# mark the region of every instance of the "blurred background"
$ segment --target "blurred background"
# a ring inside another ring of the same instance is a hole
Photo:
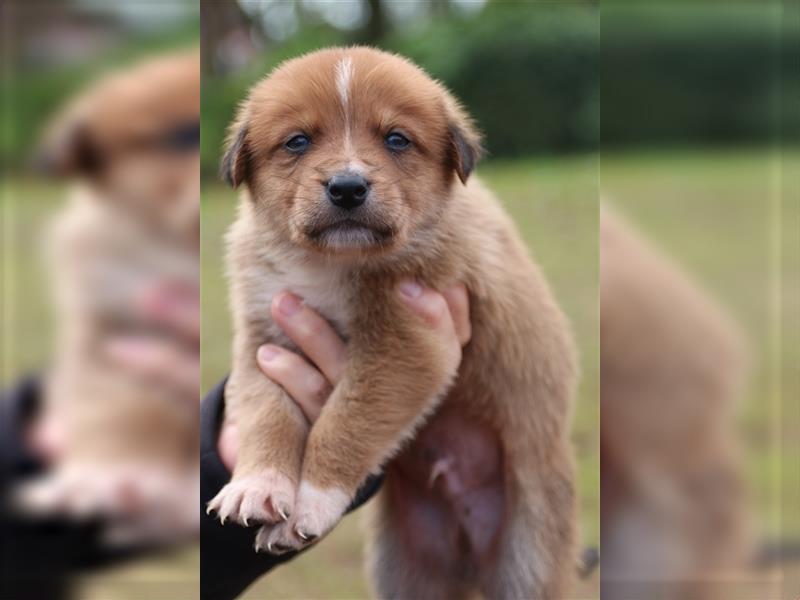
[[[597,226],[599,13],[595,4],[587,2],[550,3],[449,0],[418,2],[375,0],[331,2],[306,0],[249,2],[201,2],[203,70],[202,123],[203,212],[202,217],[202,389],[209,390],[229,371],[231,334],[223,260],[223,235],[234,216],[237,194],[220,183],[217,174],[226,129],[249,88],[283,60],[329,45],[369,44],[408,56],[456,93],[485,135],[489,158],[476,171],[501,200],[515,220],[572,323],[580,350],[582,375],[572,436],[579,460],[581,527],[585,543],[596,547],[599,541]],[[245,594],[245,598],[367,598],[358,514],[350,515],[314,550],[272,572]],[[599,577],[583,582],[575,598],[597,598]]]
[[[203,178],[202,267],[203,330],[202,385],[205,392],[228,372],[230,331],[222,259],[222,235],[232,218],[237,195],[220,185],[216,175],[225,128],[248,88],[283,59],[331,44],[367,43],[408,55],[458,94],[485,134],[490,156],[477,170],[510,210],[574,325],[583,371],[573,435],[580,465],[581,524],[587,545],[599,542],[599,336],[597,298],[598,196],[617,208],[641,234],[678,262],[697,286],[728,311],[743,332],[752,356],[753,371],[737,412],[735,432],[743,447],[743,470],[759,541],[800,540],[800,376],[800,283],[799,199],[800,195],[800,7],[792,0],[720,2],[507,2],[499,0],[361,0],[330,2],[307,0],[201,2],[202,28],[196,2],[97,2],[70,0],[25,3],[6,0],[2,5],[2,131],[0,157],[2,168],[2,386],[42,366],[49,349],[48,305],[31,240],[63,199],[63,188],[27,175],[23,168],[45,120],[69,96],[106,69],[150,53],[196,43],[200,28],[203,74],[201,159]],[[318,549],[280,569],[250,592],[249,598],[365,597],[357,517],[349,517]],[[165,561],[150,561],[86,583],[86,594],[94,598],[140,598],[154,581],[192,582],[198,557],[191,552]],[[800,587],[800,571],[785,552],[769,569],[740,575],[751,598],[792,598]],[[597,597],[597,580],[582,585],[579,598]]]
[[[800,475],[798,359],[798,335],[800,252],[798,218],[800,139],[800,5],[795,2],[610,2],[602,2],[600,13],[600,189],[602,200],[624,215],[645,241],[669,257],[698,291],[707,296],[740,330],[751,367],[742,393],[726,399],[736,408],[728,439],[739,448],[739,469],[745,486],[745,518],[752,527],[751,555],[773,557],[768,566],[755,570],[752,563],[733,568],[720,579],[728,586],[708,598],[795,598],[800,588],[800,569],[796,552],[800,531]],[[702,407],[684,412],[683,431],[704,425]],[[691,454],[681,437],[662,456],[665,463]],[[654,580],[645,596],[671,599],[662,583]],[[699,330],[684,342],[704,349],[708,341]],[[674,533],[689,525],[674,514],[670,527]],[[666,564],[652,571],[666,579],[670,577]],[[680,308],[676,305],[670,318],[681,319]],[[691,375],[675,373],[675,380]]]
[[[52,364],[57,323],[54,318],[51,274],[46,271],[42,245],[48,223],[67,206],[68,184],[63,180],[47,178],[32,169],[34,155],[42,141],[45,128],[73,97],[107,74],[121,72],[137,62],[177,50],[199,47],[199,7],[196,2],[177,0],[155,3],[134,1],[100,2],[73,0],[49,0],[45,2],[5,1],[0,4],[0,38],[2,42],[2,70],[0,74],[0,166],[0,222],[2,226],[2,284],[0,324],[3,344],[0,356],[1,386],[4,394],[29,376],[40,376]],[[128,598],[196,598],[199,593],[199,549],[183,546],[178,550],[144,553],[145,558],[109,562],[112,566],[74,575],[69,588],[75,597],[108,600]],[[62,536],[49,539],[44,531],[40,580],[53,582],[52,594],[68,592],[59,580],[61,564],[90,550],[85,547],[69,547]],[[1,535],[2,576],[10,575],[7,559],[35,546],[35,539],[14,539]],[[4,461],[13,447],[7,436],[2,438]],[[4,532],[7,513],[0,514]],[[1,415],[10,415],[5,404]],[[0,591],[7,591],[1,580]]]

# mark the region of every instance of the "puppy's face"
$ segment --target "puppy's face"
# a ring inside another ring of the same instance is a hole
[[[42,150],[41,167],[54,174],[82,179],[89,184],[101,201],[124,207],[128,215],[174,232],[197,231],[199,212],[200,57],[195,52],[156,58],[106,77],[85,91],[56,121]]]
[[[396,56],[366,48],[323,50],[286,63],[254,88],[233,128],[228,152],[223,162],[223,173],[234,186],[246,182],[264,226],[277,228],[294,243],[318,253],[343,255],[387,252],[404,245],[418,229],[434,223],[444,207],[457,174],[464,183],[479,156],[479,141],[470,123],[448,92],[414,65]]]

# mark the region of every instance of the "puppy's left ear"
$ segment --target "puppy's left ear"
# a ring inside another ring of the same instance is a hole
[[[450,146],[450,155],[453,166],[461,182],[465,184],[477,163],[483,155],[483,150],[481,142],[481,137],[470,118],[466,113],[452,97],[447,97],[447,108],[449,124]]]

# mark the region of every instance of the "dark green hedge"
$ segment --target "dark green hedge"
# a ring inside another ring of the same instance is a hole
[[[492,1],[478,16],[458,16],[395,28],[379,45],[412,58],[459,95],[485,133],[490,156],[507,156],[597,149],[600,138],[604,148],[627,145],[735,143],[765,142],[775,139],[780,131],[786,140],[800,137],[800,3],[714,3],[603,3],[601,10],[590,4]],[[289,42],[268,52],[246,71],[227,77],[204,77],[202,157],[204,174],[216,173],[225,128],[250,85],[284,59],[313,49],[350,42],[343,34],[321,25],[305,28]],[[10,111],[12,127],[2,138],[2,158],[14,162],[23,157],[47,108],[62,100],[64,90],[80,84],[86,73],[50,73],[47,80],[20,76],[13,80]]]
[[[797,25],[775,2],[712,5],[705,3],[693,5],[604,8],[602,13],[603,33],[600,55],[601,73],[601,133],[604,146],[638,143],[756,142],[776,139],[782,124],[784,135],[795,138],[800,130],[799,74],[800,54],[797,50]]]
[[[381,46],[412,58],[445,83],[463,100],[485,133],[490,155],[504,156],[597,149],[600,138],[604,149],[623,145],[745,143],[773,141],[781,129],[787,139],[800,135],[800,90],[797,16],[765,3],[643,4],[622,3],[597,9],[588,4],[584,6],[532,3],[493,3],[477,17],[453,18],[390,34]],[[209,170],[215,168],[225,124],[250,83],[285,57],[346,40],[320,28],[300,36],[251,72],[232,80],[210,82],[204,90],[204,161]]]

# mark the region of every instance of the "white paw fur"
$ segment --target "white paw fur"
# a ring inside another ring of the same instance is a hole
[[[294,513],[291,518],[274,526],[261,527],[256,537],[255,546],[256,551],[264,550],[274,554],[281,554],[290,550],[297,550],[328,533],[340,520],[350,503],[350,497],[344,490],[337,488],[321,489],[304,480],[299,487]]]
[[[231,520],[245,526],[255,523],[275,523],[288,519],[295,501],[295,486],[289,478],[270,467],[257,474],[236,478],[226,485],[207,506],[207,513],[215,512],[222,523]]]

